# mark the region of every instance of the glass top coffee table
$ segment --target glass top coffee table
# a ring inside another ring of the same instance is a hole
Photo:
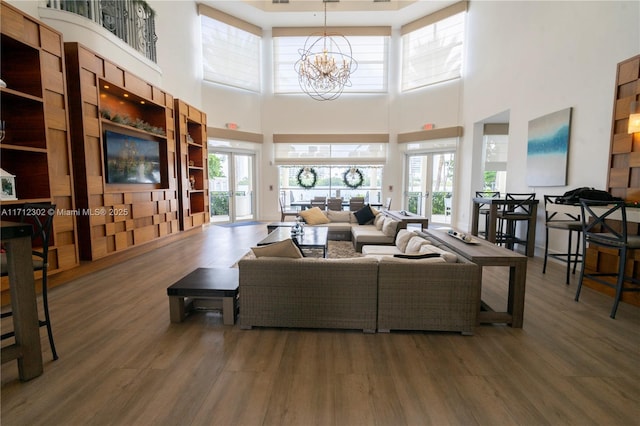
[[[291,238],[294,242],[302,251],[307,250],[322,250],[323,257],[327,258],[328,248],[328,227],[318,226],[308,226],[304,228],[304,233],[300,235],[291,235],[291,227],[277,227],[266,237],[256,245],[261,246],[279,242]]]

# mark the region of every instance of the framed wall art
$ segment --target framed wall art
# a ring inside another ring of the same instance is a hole
[[[529,121],[528,128],[527,163],[527,184],[532,187],[547,186],[565,186],[567,182],[567,172],[570,132],[572,108],[567,108]]]

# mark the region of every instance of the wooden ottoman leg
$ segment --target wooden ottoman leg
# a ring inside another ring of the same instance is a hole
[[[176,296],[169,296],[170,318],[171,322],[177,323],[182,322],[185,318],[185,302],[184,297]]]
[[[222,297],[223,307],[222,311],[223,317],[223,325],[235,325],[235,297]]]

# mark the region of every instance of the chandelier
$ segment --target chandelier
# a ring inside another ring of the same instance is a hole
[[[301,89],[315,100],[332,100],[338,98],[342,93],[345,87],[351,87],[350,76],[357,68],[357,63],[352,56],[352,48],[346,37],[338,34],[327,34],[326,16],[327,0],[324,0],[324,31],[322,35],[314,34],[308,37],[303,48],[298,50],[300,58],[294,66],[297,73]]]

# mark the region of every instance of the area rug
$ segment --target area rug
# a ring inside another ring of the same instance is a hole
[[[362,253],[357,253],[355,250],[351,241],[328,241],[328,258],[342,258],[363,257]],[[310,253],[305,252],[306,255],[316,257],[321,257],[322,255],[321,249]],[[250,258],[255,258],[253,253],[250,249],[241,259]]]

